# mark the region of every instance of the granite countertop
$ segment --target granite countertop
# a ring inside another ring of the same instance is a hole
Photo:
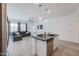
[[[58,36],[58,34],[53,34],[53,36],[51,35],[45,35],[47,36],[41,35],[42,36],[37,35],[33,35],[30,37],[37,39],[44,41],[46,41],[53,38]]]

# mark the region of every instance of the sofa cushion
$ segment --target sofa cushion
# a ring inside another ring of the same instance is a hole
[[[24,31],[20,32],[20,36],[21,34],[24,38],[25,37],[30,35],[30,32],[29,32]]]

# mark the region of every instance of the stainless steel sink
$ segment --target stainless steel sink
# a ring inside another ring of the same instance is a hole
[[[55,36],[57,34],[48,34],[48,36]]]
[[[36,36],[41,37],[45,36],[43,35],[45,34],[39,34]],[[56,34],[49,34],[46,36],[56,36]]]
[[[43,34],[39,34],[36,36],[40,37],[43,37]]]

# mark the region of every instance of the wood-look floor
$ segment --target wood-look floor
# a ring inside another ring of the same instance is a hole
[[[15,42],[10,41],[8,49],[9,56],[32,56],[32,41],[30,37],[28,37],[24,38],[22,39],[24,40]],[[63,41],[61,40],[57,40],[58,46],[58,48],[53,52],[52,56],[79,56],[79,44],[70,42]],[[12,43],[11,44],[11,42],[12,42]]]
[[[63,40],[58,40],[57,44],[58,42],[58,48],[54,51],[53,56],[79,56],[79,44],[70,42],[62,41]]]

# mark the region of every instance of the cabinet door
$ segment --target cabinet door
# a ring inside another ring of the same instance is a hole
[[[51,40],[50,38],[47,42],[47,55],[50,56],[52,55],[53,51],[53,37]]]

